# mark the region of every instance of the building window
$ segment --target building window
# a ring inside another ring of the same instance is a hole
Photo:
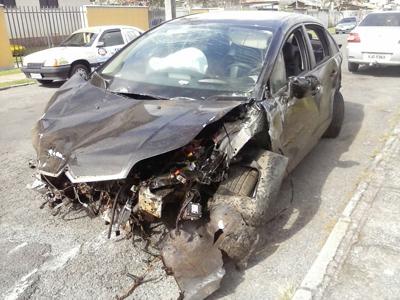
[[[0,0],[0,4],[5,6],[6,7],[13,8],[11,7],[16,7],[16,1],[14,0]]]
[[[59,6],[58,0],[39,0],[40,6],[42,8],[58,8]]]

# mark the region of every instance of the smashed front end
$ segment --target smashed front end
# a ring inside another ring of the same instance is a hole
[[[215,101],[208,103],[179,99],[163,101],[134,100],[114,95],[101,94],[92,87],[92,101],[79,102],[79,91],[63,90],[59,91],[34,130],[34,146],[38,155],[36,180],[31,187],[41,193],[55,215],[64,206],[74,203],[84,207],[90,216],[101,216],[109,226],[109,238],[113,235],[131,236],[134,232],[146,231],[151,223],[163,223],[169,232],[160,250],[165,266],[171,271],[186,299],[203,299],[216,290],[224,274],[222,252],[226,254],[241,267],[245,266],[258,240],[256,228],[263,222],[268,204],[277,193],[287,165],[287,158],[268,151],[259,146],[258,135],[268,133],[265,110],[255,102]],[[235,192],[227,182],[238,169],[252,170],[254,177],[253,184],[247,195]]]

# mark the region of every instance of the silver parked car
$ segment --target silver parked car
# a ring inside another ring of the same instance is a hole
[[[368,14],[363,20],[349,35],[347,40],[348,42],[347,48],[348,62],[348,70],[355,73],[358,69],[360,64],[375,65],[400,65],[400,11],[389,11],[387,12],[376,12]]]
[[[355,17],[347,17],[340,20],[335,27],[335,33],[337,34],[344,33],[348,33],[352,30],[357,26],[357,18]]]

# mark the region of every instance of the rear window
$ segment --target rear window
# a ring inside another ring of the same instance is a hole
[[[379,14],[371,14],[367,15],[363,21],[361,22],[359,26],[400,26],[400,13],[383,13]]]
[[[342,19],[339,23],[351,23],[356,22],[356,18],[346,18]]]

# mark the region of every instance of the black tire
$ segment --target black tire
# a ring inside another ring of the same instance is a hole
[[[78,64],[80,63],[72,65],[72,68],[70,73],[70,77],[71,77],[77,73],[79,73],[83,78],[87,79],[89,77],[90,71],[89,69],[86,65],[82,64]]]
[[[341,130],[342,125],[344,118],[344,113],[345,109],[344,104],[344,100],[342,95],[338,90],[335,94],[333,103],[333,107],[332,120],[330,125],[324,134],[323,137],[328,138],[336,138],[339,134]]]
[[[53,82],[53,80],[37,80],[41,85],[45,85],[49,84]]]
[[[236,166],[232,166],[229,170],[228,177],[220,186],[231,193],[235,195],[246,196],[252,196],[253,193],[258,180],[258,171],[254,169],[248,167]]]
[[[351,72],[357,72],[359,68],[359,64],[350,62],[348,64],[348,70]]]

